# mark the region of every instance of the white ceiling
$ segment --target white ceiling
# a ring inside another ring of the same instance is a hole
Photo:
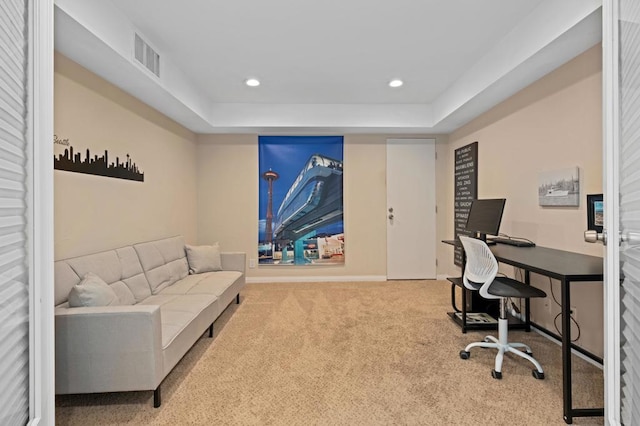
[[[322,0],[222,1],[200,0],[165,1],[149,0],[56,0],[55,49],[198,133],[233,132],[282,133],[327,132],[448,133],[598,42],[602,35],[598,0],[393,0]],[[157,79],[136,64],[132,54],[134,32],[141,34],[161,55],[161,79]],[[258,77],[262,85],[252,89],[243,84],[247,77]],[[392,90],[387,83],[394,78],[404,79],[404,86]]]

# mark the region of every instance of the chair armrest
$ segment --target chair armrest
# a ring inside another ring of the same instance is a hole
[[[56,393],[84,393],[155,389],[164,377],[163,362],[161,315],[160,306],[150,305],[57,308],[55,312]]]
[[[245,273],[246,259],[246,253],[242,252],[221,252],[221,262],[222,270],[233,271],[237,271]]]

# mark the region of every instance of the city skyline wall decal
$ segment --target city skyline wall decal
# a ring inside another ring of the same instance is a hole
[[[73,146],[68,143],[68,139],[61,139],[54,135],[54,143],[66,146],[64,152],[54,156],[54,169],[100,176],[144,182],[144,173],[139,168],[137,164],[133,162],[129,154],[126,154],[126,161],[121,162],[119,157],[116,157],[115,162],[109,163],[109,159],[108,150],[105,150],[103,156],[94,155],[92,158],[89,148],[87,148],[84,156],[79,152],[74,152]]]

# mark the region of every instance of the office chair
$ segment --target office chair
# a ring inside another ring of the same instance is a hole
[[[474,347],[490,348],[499,349],[495,359],[495,366],[491,376],[496,379],[502,379],[502,365],[504,354],[510,352],[530,361],[536,368],[531,371],[535,379],[544,379],[544,372],[538,361],[533,358],[530,347],[522,343],[508,343],[508,326],[507,311],[509,298],[547,297],[544,291],[507,277],[496,277],[498,270],[498,263],[490,249],[484,241],[469,237],[459,236],[466,254],[467,260],[463,278],[464,286],[470,290],[479,291],[483,299],[500,299],[500,312],[498,322],[498,338],[490,335],[486,336],[483,341],[469,344],[464,350],[460,351],[460,357],[467,360],[470,356],[470,349]]]

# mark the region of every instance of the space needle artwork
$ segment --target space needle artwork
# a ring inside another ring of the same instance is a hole
[[[343,137],[288,136],[284,137],[259,137],[260,157],[260,199],[258,257],[260,265],[303,265],[344,264],[343,177],[344,164],[342,159]]]

